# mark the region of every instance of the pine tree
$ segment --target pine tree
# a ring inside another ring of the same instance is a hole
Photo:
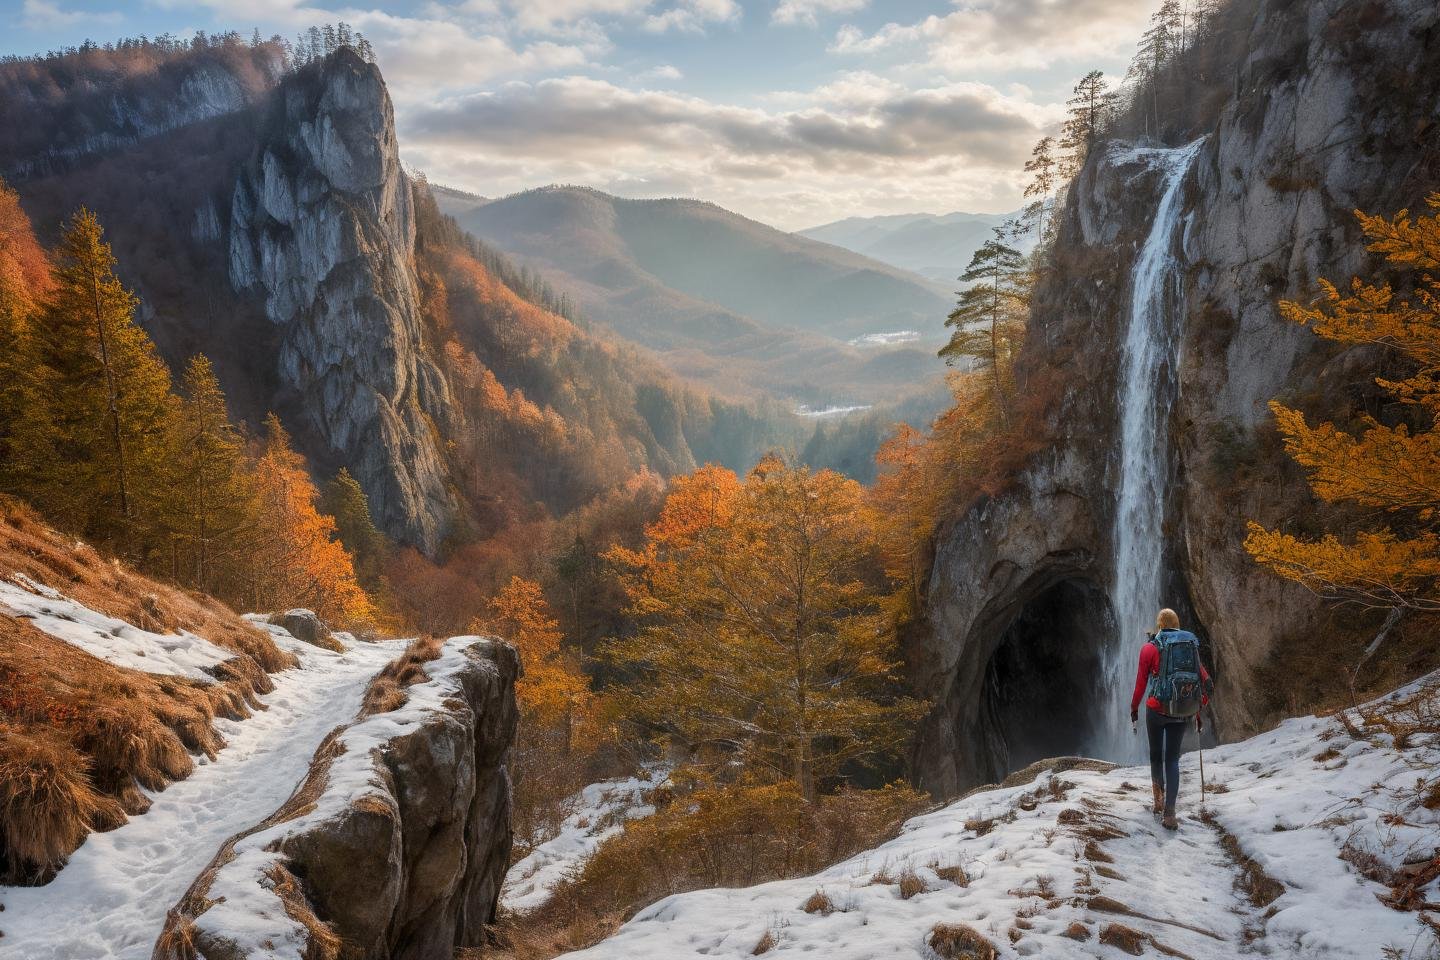
[[[974,254],[966,271],[959,279],[969,285],[959,292],[957,306],[947,318],[946,325],[955,329],[948,344],[938,354],[951,364],[962,357],[971,359],[978,370],[988,374],[998,425],[1007,420],[1014,384],[1013,369],[1022,336],[1029,300],[1030,272],[1025,257],[1004,243],[997,230],[997,236],[987,242]]]
[[[1318,306],[1282,301],[1281,312],[1286,319],[1311,327],[1319,336],[1347,345],[1377,345],[1402,354],[1414,371],[1402,379],[1376,381],[1401,404],[1411,407],[1424,429],[1385,425],[1367,416],[1358,435],[1326,422],[1312,428],[1303,414],[1276,401],[1271,404],[1291,456],[1308,471],[1312,490],[1325,502],[1351,503],[1394,519],[1391,524],[1358,532],[1348,544],[1332,534],[1311,541],[1252,523],[1245,548],[1260,563],[1326,597],[1374,607],[1440,610],[1440,192],[1426,200],[1434,214],[1413,219],[1404,209],[1391,218],[1356,213],[1372,252],[1384,254],[1392,271],[1405,279],[1409,294],[1398,294],[1390,283],[1369,284],[1355,277],[1347,295],[1327,281],[1321,281],[1323,297]]]
[[[13,448],[12,439],[17,432],[35,434],[47,419],[39,400],[36,378],[38,360],[33,330],[40,304],[48,297],[52,285],[50,261],[34,237],[32,225],[20,205],[17,193],[0,179],[0,486],[23,496],[25,477],[36,464],[21,461],[21,452]],[[37,463],[45,463],[49,458],[43,455]]]
[[[1024,191],[1024,196],[1037,198],[1026,211],[1026,217],[1036,222],[1036,236],[1043,245],[1047,239],[1047,214],[1050,201],[1059,185],[1059,166],[1054,154],[1055,141],[1053,137],[1047,136],[1036,143],[1031,156],[1024,166],[1024,171],[1032,176]]]
[[[191,359],[183,376],[181,412],[177,425],[172,534],[175,540],[174,576],[207,592],[232,592],[237,587],[232,567],[246,530],[254,523],[251,508],[253,497],[243,439],[230,419],[226,401],[209,359],[200,354]],[[228,581],[229,591],[219,591]]]
[[[1061,148],[1066,151],[1062,175],[1070,177],[1082,167],[1093,145],[1103,132],[1106,116],[1112,102],[1102,70],[1092,70],[1073,87],[1072,97],[1067,102],[1067,117],[1062,126]]]
[[[154,531],[164,502],[169,444],[177,406],[168,371],[133,315],[139,300],[114,275],[115,260],[96,216],[82,207],[68,223],[59,248],[54,290],[35,329],[37,376],[50,420],[38,437],[33,431],[15,441],[31,459],[41,450],[51,461],[40,469],[35,499],[55,520],[100,540],[122,541],[124,552],[139,554]]]
[[[357,575],[362,584],[372,589],[377,585],[389,548],[389,541],[373,522],[366,494],[348,470],[342,467],[326,486],[322,500],[322,511],[334,518],[339,539],[353,556]]]

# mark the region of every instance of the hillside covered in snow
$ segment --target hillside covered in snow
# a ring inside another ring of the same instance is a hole
[[[1168,833],[1149,811],[1148,768],[1121,767],[1075,758],[1045,761],[906,824],[898,838],[811,876],[740,889],[707,890],[673,896],[642,910],[610,939],[572,956],[586,960],[673,960],[764,955],[866,960],[873,957],[962,958],[1162,956],[1217,959],[1247,955],[1368,959],[1431,956],[1427,887],[1440,872],[1440,851],[1435,848],[1440,786],[1433,771],[1440,754],[1440,677],[1433,676],[1377,704],[1336,716],[1293,718],[1269,733],[1204,752],[1205,797],[1200,798],[1200,753],[1184,756],[1180,830]]]

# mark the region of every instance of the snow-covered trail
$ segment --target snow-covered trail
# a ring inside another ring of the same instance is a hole
[[[1303,717],[1246,741],[1205,751],[1208,818],[1200,819],[1198,754],[1183,757],[1180,830],[1166,832],[1151,812],[1148,767],[1042,772],[1032,783],[986,790],[909,821],[896,839],[809,877],[737,889],[704,890],[670,897],[642,910],[607,941],[568,957],[574,960],[687,960],[807,955],[832,960],[937,959],[928,942],[939,927],[963,924],[993,944],[999,958],[1040,957],[1050,960],[1168,955],[1198,960],[1221,960],[1249,954],[1323,960],[1376,960],[1386,946],[1420,956],[1431,935],[1415,913],[1390,909],[1376,897],[1390,891],[1351,866],[1345,856],[1372,855],[1391,865],[1434,857],[1440,813],[1425,806],[1415,780],[1440,762],[1440,736],[1417,736],[1401,746],[1381,731],[1356,738],[1334,719]],[[1264,875],[1231,857],[1223,829]]]
[[[307,773],[313,752],[331,729],[354,718],[369,679],[405,648],[405,640],[350,644],[343,655],[309,646],[272,629],[277,643],[301,657],[301,667],[273,675],[276,690],[260,699],[268,708],[243,721],[216,720],[228,744],[211,763],[200,757],[192,776],[152,795],[152,809],[111,832],[91,835],[50,885],[33,888],[0,888],[0,960],[148,960],[165,916],[228,837],[264,819],[281,805]]]

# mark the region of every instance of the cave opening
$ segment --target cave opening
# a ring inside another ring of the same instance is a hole
[[[1064,579],[1026,601],[1004,633],[986,668],[982,709],[990,751],[1000,776],[1047,757],[1085,754],[1105,722],[1103,649],[1114,635],[1114,620],[1108,597],[1098,585],[1083,579]]]

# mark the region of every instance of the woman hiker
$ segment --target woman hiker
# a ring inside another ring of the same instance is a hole
[[[1181,630],[1178,615],[1169,608],[1159,611],[1155,631],[1141,648],[1137,677],[1130,710],[1132,725],[1137,722],[1139,705],[1143,695],[1146,703],[1146,718],[1153,791],[1153,813],[1163,816],[1163,827],[1172,830],[1178,829],[1175,808],[1179,785],[1179,761],[1186,728],[1193,718],[1197,733],[1204,729],[1200,709],[1208,703],[1207,691],[1211,688],[1210,676],[1200,661],[1198,640],[1193,633]]]

